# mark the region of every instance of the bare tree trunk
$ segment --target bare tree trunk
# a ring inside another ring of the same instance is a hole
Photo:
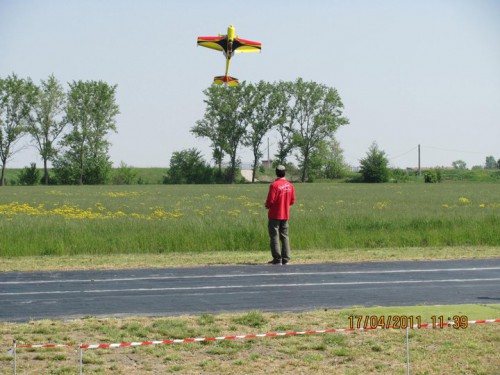
[[[0,180],[0,186],[4,186],[4,182],[5,170],[5,161],[2,165]]]
[[[305,153],[304,151],[304,164],[302,170],[301,182],[306,182],[308,179],[309,160],[309,151],[308,149]]]
[[[49,180],[48,171],[47,160],[48,159],[44,158],[44,177],[45,185],[49,185]]]
[[[84,174],[83,167],[83,155],[80,161],[80,165],[79,178],[79,182],[78,180],[79,185],[83,185],[83,172]]]
[[[230,182],[232,185],[235,181],[236,169],[236,152],[233,153],[235,154],[230,155],[230,177],[229,175]]]
[[[84,165],[84,146],[83,141],[82,144],[80,146],[80,166],[79,164],[80,169],[79,178],[79,182],[78,180],[79,185],[83,185],[83,181]]]
[[[258,159],[254,159],[254,161],[252,171],[252,183],[256,182],[255,181],[256,172],[258,161]]]

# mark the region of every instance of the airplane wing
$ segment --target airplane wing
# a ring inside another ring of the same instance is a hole
[[[208,48],[220,51],[227,53],[228,43],[226,36],[200,36],[197,40],[198,46],[202,46]],[[233,48],[234,53],[241,53],[260,52],[262,44],[258,42],[248,40],[239,38],[235,38],[233,42]]]
[[[235,38],[233,44],[233,49],[235,53],[246,53],[257,52],[261,52],[262,43],[243,39],[239,38]]]
[[[197,45],[216,50],[224,52],[227,52],[227,40],[226,36],[200,36],[197,40]]]

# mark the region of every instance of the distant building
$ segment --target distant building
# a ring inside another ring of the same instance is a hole
[[[271,160],[262,160],[261,165],[265,168],[269,169],[273,167],[272,166],[273,161]]]

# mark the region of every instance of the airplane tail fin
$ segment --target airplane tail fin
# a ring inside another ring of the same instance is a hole
[[[220,76],[214,77],[214,83],[218,85],[221,85],[226,84],[226,85],[231,87],[238,86],[239,84],[239,82],[237,78],[232,77],[225,75],[227,76]]]

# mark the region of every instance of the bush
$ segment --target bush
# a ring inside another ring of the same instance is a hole
[[[500,171],[496,171],[492,173],[491,172],[490,177],[495,180],[496,180],[500,179]]]
[[[112,179],[112,183],[115,185],[129,185],[135,183],[137,178],[137,172],[132,169],[134,168],[127,166],[124,162],[120,162],[120,167],[115,170]]]
[[[442,171],[439,169],[432,169],[434,170],[429,170],[425,172],[424,173],[424,179],[425,183],[440,183],[442,180]]]
[[[25,185],[32,186],[37,184],[40,180],[40,171],[36,168],[36,164],[31,162],[31,166],[23,168],[19,173],[18,178],[18,183],[21,185]]]
[[[408,182],[409,178],[408,172],[401,169],[392,169],[391,172],[391,182]]]
[[[367,152],[367,157],[360,161],[361,165],[360,173],[363,177],[364,182],[374,183],[387,182],[389,179],[389,175],[388,160],[385,156],[385,152],[379,149],[377,144],[374,141]]]
[[[104,154],[100,154],[91,158],[87,156],[83,171],[81,183],[91,185],[106,184],[110,180],[112,168],[112,164],[109,160],[108,156]],[[80,166],[78,161],[75,157],[74,153],[68,152],[62,157],[56,158],[53,162],[53,167],[54,177],[57,184],[66,185],[80,184]]]
[[[199,150],[192,148],[193,149],[183,150],[179,152],[174,152],[171,158],[168,173],[163,182],[166,184],[206,184],[214,182],[214,171],[203,159]]]

